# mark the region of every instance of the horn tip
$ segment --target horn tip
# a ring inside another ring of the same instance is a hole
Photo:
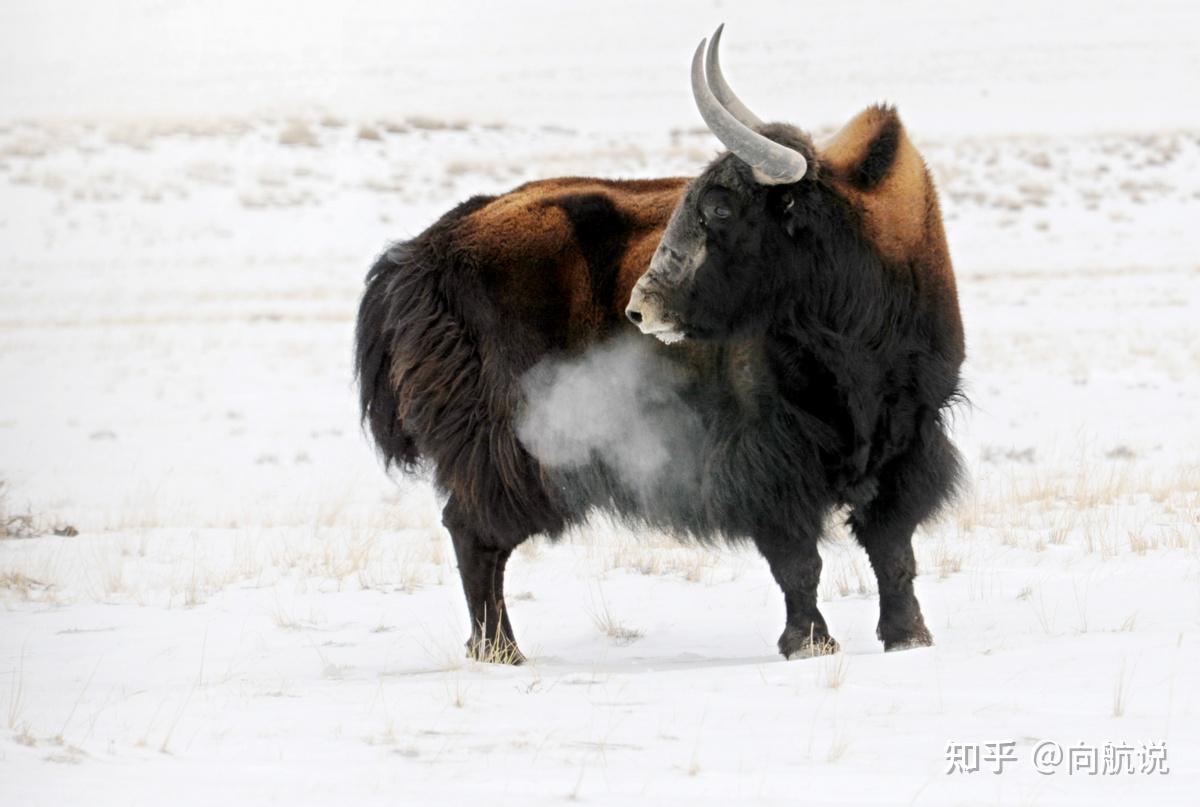
[[[723,22],[716,28],[709,41],[709,50],[711,55],[710,58],[715,57],[716,52],[719,47],[724,26]]]

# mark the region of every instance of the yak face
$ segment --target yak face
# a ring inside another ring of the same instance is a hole
[[[773,125],[762,128],[764,134],[806,156],[810,167],[806,176],[795,183],[761,184],[751,166],[732,153],[721,156],[691,183],[671,217],[649,267],[634,288],[626,314],[644,332],[669,343],[685,338],[723,339],[767,326],[780,303],[794,298],[798,286],[793,237],[822,192],[815,179],[815,166],[809,141],[792,127]]]

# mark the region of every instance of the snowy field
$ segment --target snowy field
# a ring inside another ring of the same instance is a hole
[[[1193,3],[1032,3],[816,7],[708,4],[580,8],[523,3],[455,12],[378,1],[352,4],[71,2],[5,4],[0,24],[0,804],[523,804],[564,803],[1193,804],[1200,781],[1200,333],[1200,12]],[[685,70],[694,44],[724,19],[729,77],[756,111],[826,132],[879,98],[895,100],[940,187],[968,334],[967,396],[954,428],[970,469],[971,487],[946,517],[918,535],[918,594],[936,646],[885,656],[875,638],[876,586],[864,553],[836,527],[823,547],[822,609],[843,653],[790,663],[775,655],[783,598],[754,550],[702,550],[596,523],[561,545],[529,542],[510,563],[509,603],[527,666],[505,669],[466,661],[467,614],[437,496],[426,482],[386,478],[358,424],[350,364],[353,319],[365,269],[389,240],[412,236],[460,199],[563,173],[631,177],[696,173],[717,149],[693,110]],[[1064,748],[1130,744],[1137,773],[1038,772],[1033,751],[1047,739]],[[1015,761],[948,775],[947,746],[1010,742]],[[1166,744],[1168,773],[1140,771],[1144,747]]]

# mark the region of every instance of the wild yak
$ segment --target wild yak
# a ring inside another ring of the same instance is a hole
[[[728,149],[694,179],[612,180],[572,177],[529,182],[506,194],[463,201],[417,237],[387,249],[368,273],[357,321],[356,359],[362,414],[387,465],[430,470],[446,501],[442,519],[452,538],[471,622],[468,655],[483,660],[521,663],[503,592],[505,566],[514,548],[534,534],[555,538],[599,508],[631,523],[665,527],[686,539],[753,541],[784,594],[787,620],[777,648],[788,659],[836,650],[818,606],[819,540],[830,516],[841,507],[877,576],[880,614],[876,633],[887,651],[932,644],[914,590],[913,530],[950,499],[960,475],[959,455],[946,435],[946,413],[957,398],[965,340],[935,186],[893,107],[869,106],[820,147],[798,128],[756,119],[725,83],[718,60],[720,29],[695,51],[690,74],[694,98],[709,129]],[[522,418],[538,401],[527,377],[551,359],[583,355],[619,339],[635,339],[643,356],[634,385],[650,392],[666,384],[683,404],[672,446],[691,455],[688,464],[661,466],[659,484],[638,490],[599,453],[573,463],[546,463],[521,431]]]

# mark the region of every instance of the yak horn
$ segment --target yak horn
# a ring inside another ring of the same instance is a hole
[[[791,183],[803,178],[808,169],[806,159],[797,151],[777,143],[753,130],[722,105],[708,85],[705,78],[705,53],[707,40],[702,40],[696,50],[692,61],[691,78],[693,93],[699,112],[710,130],[728,149],[753,169],[757,182],[770,185]]]
[[[752,129],[760,127],[763,123],[738,97],[724,78],[720,65],[719,52],[720,41],[724,26],[723,22],[716,30],[708,46],[706,56],[706,72],[707,84],[720,103],[739,121]]]

